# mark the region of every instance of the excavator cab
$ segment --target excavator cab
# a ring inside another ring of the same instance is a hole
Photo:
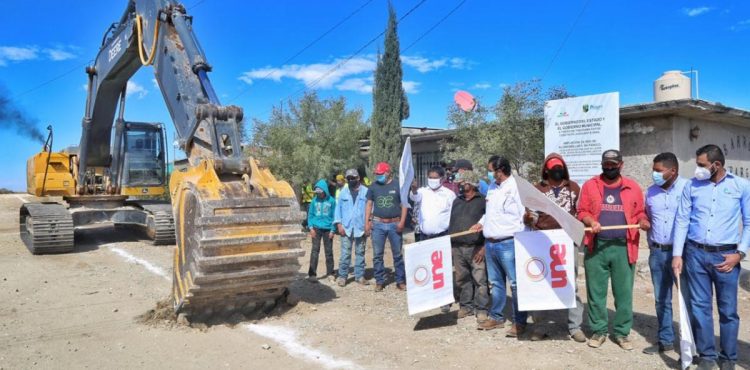
[[[123,167],[121,181],[121,190],[120,194],[132,196],[156,196],[164,194],[166,187],[166,157],[164,128],[161,124],[126,122],[122,145]]]

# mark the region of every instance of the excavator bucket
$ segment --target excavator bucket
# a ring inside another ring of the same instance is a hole
[[[230,315],[236,312],[247,314],[262,310],[268,312],[286,295],[288,286],[301,268],[297,258],[305,254],[299,243],[305,236],[299,227],[303,215],[289,184],[276,180],[267,169],[260,169],[251,158],[253,173],[252,181],[247,177],[235,180],[219,179],[209,159],[196,166],[173,174],[171,182],[177,244],[174,256],[173,291],[175,312],[186,314],[192,321],[204,321],[213,315]]]

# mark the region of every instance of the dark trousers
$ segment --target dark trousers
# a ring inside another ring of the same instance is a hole
[[[474,256],[481,246],[462,245],[464,246],[453,246],[452,251],[454,269],[455,283],[454,287],[457,294],[460,307],[479,313],[487,313],[490,300],[485,262],[478,263],[474,261]]]
[[[318,263],[321,240],[323,240],[327,275],[333,275],[334,271],[333,242],[332,238],[330,238],[330,230],[315,228],[316,235],[312,239],[312,245],[310,257],[310,265],[308,273],[309,276],[317,276],[316,272]]]

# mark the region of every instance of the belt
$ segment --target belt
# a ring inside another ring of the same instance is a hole
[[[485,238],[485,240],[491,243],[497,243],[513,239],[512,235],[511,237],[499,238],[500,239],[490,238]]]
[[[709,252],[717,252],[728,251],[737,249],[737,244],[715,245],[710,245],[698,243],[691,240],[690,239],[690,243],[695,247],[702,250]]]
[[[445,230],[444,232],[443,232],[436,234],[424,234],[423,232],[422,237],[425,238],[436,238],[441,237],[448,234],[447,233]]]
[[[373,220],[378,222],[385,223],[391,223],[398,222],[400,221],[400,217],[390,218],[382,218],[373,216]]]
[[[659,249],[666,252],[670,251],[674,248],[673,247],[670,243],[669,245],[664,244],[652,243],[651,246],[652,248]]]

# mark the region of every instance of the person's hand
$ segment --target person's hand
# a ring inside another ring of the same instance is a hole
[[[485,248],[483,245],[480,249],[476,250],[475,254],[474,252],[473,261],[476,263],[481,263],[484,261],[485,257]]]
[[[365,225],[365,234],[366,236],[370,236],[372,231],[372,225],[371,221],[367,221]]]
[[[595,234],[597,234],[601,232],[601,225],[599,222],[593,221],[590,226],[591,228],[591,232]]]
[[[405,228],[405,223],[404,221],[397,223],[396,229],[397,233],[402,233],[404,228]]]
[[[416,181],[417,180],[415,180],[411,183],[410,188],[415,194],[418,188],[418,185]]]
[[[523,220],[525,224],[530,226],[533,224],[533,220],[534,218],[532,213],[528,211],[527,211],[524,213]]]
[[[724,262],[715,265],[716,269],[720,272],[725,273],[731,272],[738,263],[740,262],[741,258],[740,254],[736,253],[724,254]]]
[[[674,256],[672,260],[672,268],[674,276],[678,278],[682,272],[683,264],[683,260],[681,256]]]
[[[316,238],[316,232],[315,228],[310,228],[310,233],[309,233],[311,238]]]
[[[337,227],[339,235],[344,236],[346,236],[346,232],[342,225],[343,224],[338,224],[338,227]]]
[[[639,223],[640,229],[646,231],[650,230],[651,226],[650,222],[646,219],[642,219]]]
[[[473,232],[479,232],[483,230],[483,228],[482,224],[476,224],[472,226],[471,226],[469,230]]]
[[[329,239],[333,239],[335,235],[336,234],[332,231],[330,232],[329,233]]]

